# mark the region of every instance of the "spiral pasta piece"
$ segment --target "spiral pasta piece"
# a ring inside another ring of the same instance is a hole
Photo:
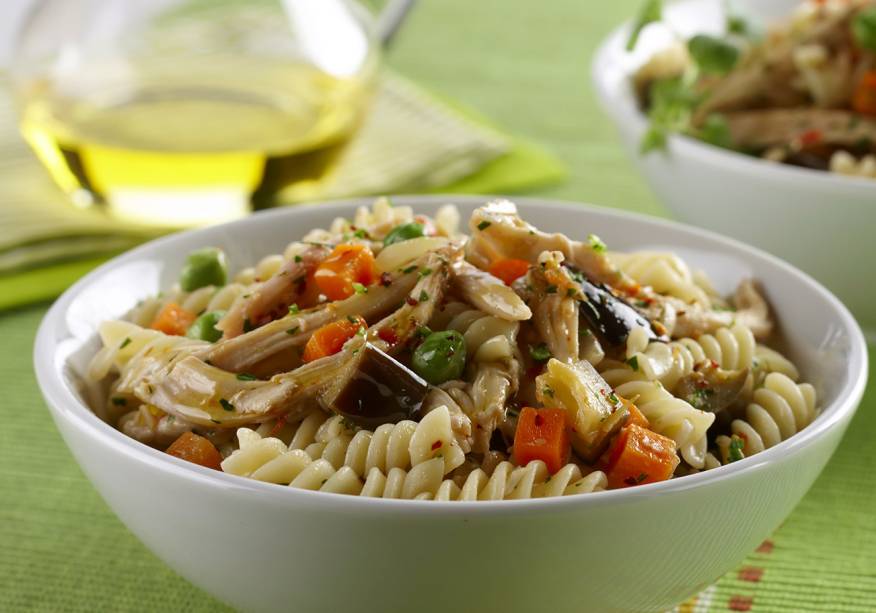
[[[651,286],[656,292],[676,297],[686,302],[710,306],[710,300],[705,290],[697,284],[695,277],[685,262],[675,254],[667,252],[645,251],[638,251],[625,253],[612,252],[608,255],[612,262],[639,284]]]
[[[604,490],[607,484],[606,476],[600,471],[595,471],[583,477],[579,467],[574,464],[568,464],[551,476],[543,462],[535,460],[524,466],[515,466],[507,461],[499,463],[489,476],[482,469],[476,469],[469,474],[461,486],[449,479],[442,482],[434,496],[434,500],[458,500],[462,501],[520,499],[562,496]]]
[[[716,415],[696,409],[687,402],[673,396],[657,381],[630,381],[615,388],[616,393],[634,402],[649,421],[653,430],[674,440],[679,447],[679,451],[686,462],[695,468],[703,468],[707,451],[706,432],[714,421]]]
[[[239,448],[230,455],[223,464],[224,471],[260,480],[282,483],[288,473],[284,469],[299,466],[302,460],[302,453],[312,461],[324,460],[336,469],[348,468],[358,477],[363,477],[376,468],[383,474],[390,474],[395,469],[406,470],[434,459],[440,459],[444,475],[464,463],[465,454],[454,439],[449,410],[442,406],[432,410],[418,422],[405,420],[395,424],[385,424],[373,431],[365,430],[352,431],[338,414],[331,416],[319,410],[313,411],[296,426],[289,445],[279,438],[261,436],[258,432],[244,428],[238,430]]]
[[[758,346],[750,329],[738,323],[728,328],[720,328],[712,334],[704,334],[695,339],[685,338],[667,343],[658,342],[642,345],[632,331],[628,340],[627,362],[607,361],[601,365],[601,374],[610,385],[615,386],[631,381],[639,380],[658,381],[671,391],[681,379],[692,372],[697,365],[708,360],[715,362],[721,368],[727,370],[738,370],[752,367]],[[781,357],[776,351],[775,356]]]
[[[814,387],[807,383],[798,384],[786,375],[778,372],[773,372],[766,376],[763,387],[754,390],[752,402],[746,407],[745,419],[736,419],[731,424],[731,432],[745,441],[741,452],[748,457],[775,445],[796,433],[813,421],[816,414],[816,393]]]

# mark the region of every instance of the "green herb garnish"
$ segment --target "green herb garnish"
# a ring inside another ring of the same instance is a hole
[[[477,225],[477,229],[481,231],[485,230],[487,228],[492,225],[491,222],[484,220],[486,221],[482,221]]]
[[[600,239],[600,237],[594,234],[588,234],[588,243],[593,251],[597,253],[603,253],[607,251],[607,247],[605,243]]]
[[[552,354],[545,343],[534,346],[530,346],[529,349],[530,356],[534,361],[539,363],[548,361],[552,356]]]
[[[687,46],[689,53],[702,73],[723,75],[733,69],[739,58],[739,51],[737,47],[725,40],[711,35],[699,34],[689,40]]]
[[[292,314],[296,314],[300,312],[300,308],[297,304],[293,304],[289,306],[289,313]]]
[[[300,327],[301,326],[295,326],[286,330],[286,333],[290,335],[294,335],[295,334],[299,331]]]
[[[364,294],[368,292],[368,288],[363,285],[363,284],[357,282],[353,282],[352,286],[356,294]]]
[[[234,405],[226,399],[222,398],[219,402],[222,408],[226,411],[234,411]]]
[[[125,398],[121,397],[113,397],[112,400],[112,404],[116,406],[125,406],[127,405],[127,401]]]
[[[857,44],[862,48],[871,51],[876,51],[876,7],[870,7],[860,11],[854,18],[852,22],[852,30],[853,36]]]
[[[123,349],[131,343],[132,341],[130,337],[126,337],[122,342],[120,345],[119,349]]]
[[[744,440],[740,437],[736,435],[732,435],[728,450],[728,462],[734,462],[744,458],[743,450],[744,446]]]
[[[634,355],[625,362],[631,367],[633,371],[638,371],[639,369],[638,361],[638,357]]]
[[[236,376],[237,379],[241,381],[255,381],[259,379],[255,376],[251,374],[247,373],[238,373]]]
[[[429,300],[429,295],[425,290],[421,290],[420,294],[419,295],[418,300],[420,303],[425,302]]]

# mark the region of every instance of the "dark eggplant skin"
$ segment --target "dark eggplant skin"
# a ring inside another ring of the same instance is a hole
[[[630,304],[615,295],[604,285],[592,283],[579,271],[572,266],[568,266],[574,279],[578,284],[586,299],[579,301],[579,314],[589,323],[588,327],[599,333],[610,345],[619,346],[625,343],[630,332],[635,326],[644,327],[648,333],[650,341],[664,341],[669,340],[664,336],[657,334],[649,320],[643,316]]]
[[[397,423],[405,419],[418,419],[420,408],[429,388],[429,384],[401,363],[367,342],[336,383],[330,386],[322,396],[321,401],[324,407],[348,419],[360,427],[370,429],[389,423]]]

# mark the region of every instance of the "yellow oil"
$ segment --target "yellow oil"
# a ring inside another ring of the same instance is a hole
[[[65,90],[45,84],[32,87],[23,104],[22,133],[54,179],[80,206],[105,205],[113,214],[140,222],[176,226],[212,223],[240,216],[252,208],[271,206],[279,198],[301,200],[316,193],[360,123],[370,90],[360,80],[335,78],[306,65],[235,61],[225,63],[222,70],[195,65],[182,72],[177,66],[173,74],[188,74],[186,79],[169,77],[166,71],[146,68],[110,87],[103,79],[87,79]]]

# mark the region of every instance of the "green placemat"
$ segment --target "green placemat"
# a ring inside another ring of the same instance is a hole
[[[543,144],[566,163],[570,171],[568,182],[540,191],[545,196],[583,200],[655,214],[664,212],[623,156],[611,126],[599,112],[589,87],[589,63],[593,48],[604,33],[636,10],[637,0],[603,3],[557,0],[538,6],[524,0],[446,0],[420,3],[390,56],[390,63],[419,82],[474,107],[514,133]],[[31,341],[44,306],[0,314],[0,394],[3,398],[0,446],[0,611],[223,611],[227,609],[180,578],[149,553],[114,517],[79,471],[54,428],[36,388],[30,365]],[[872,378],[862,405],[836,455],[808,495],[773,537],[736,569],[679,611],[737,611],[772,612],[876,610],[876,464],[870,443],[876,436],[876,384]]]

